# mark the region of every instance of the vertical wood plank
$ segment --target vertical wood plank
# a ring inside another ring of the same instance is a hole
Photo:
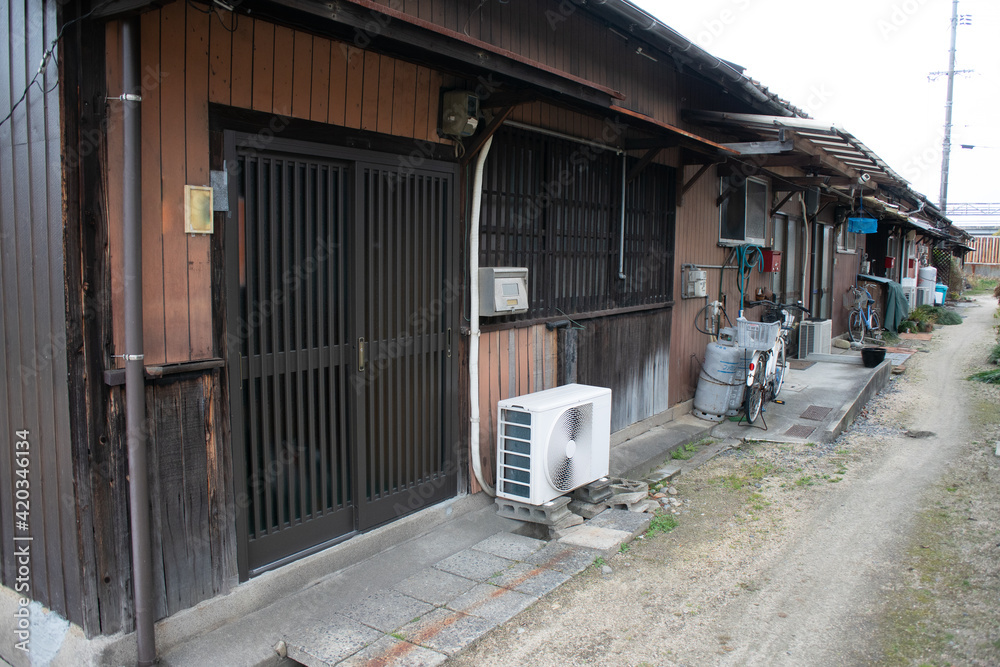
[[[153,364],[166,362],[163,267],[160,107],[162,87],[158,84],[144,87],[142,94],[144,102],[140,107],[142,155],[141,160],[142,248],[143,276],[143,338],[146,363]],[[160,31],[161,11],[143,13],[140,18],[140,71],[161,71],[160,54]]]
[[[397,136],[414,137],[414,132],[416,80],[416,65],[402,61],[396,61],[393,88],[394,99],[391,100],[393,107],[391,133]]]
[[[214,17],[210,17],[210,57],[209,100],[214,103],[231,105],[232,73],[232,66],[233,35],[230,31],[237,20],[236,14],[223,11],[217,8],[212,9]],[[226,27],[223,22],[231,27]]]
[[[168,362],[186,361],[190,359],[188,267],[188,247],[184,232],[184,216],[183,197],[186,174],[185,127],[185,49],[177,47],[184,44],[186,30],[185,3],[172,3],[162,8],[161,37],[161,61],[165,75],[161,87],[160,134],[167,139],[161,146],[162,212],[164,307],[166,358]]]
[[[273,62],[273,99],[271,111],[276,114],[285,115],[292,115],[292,91],[294,67],[294,43],[295,33],[292,29],[282,26],[274,26]]]
[[[436,132],[439,126],[440,110],[440,92],[442,85],[442,75],[437,70],[430,70],[430,87],[428,99],[428,111],[426,137],[428,141],[437,142],[442,141]]]
[[[313,38],[310,34],[297,30],[294,34],[294,63],[292,73],[293,84],[292,97],[292,115],[297,118],[309,119],[311,115],[312,73],[313,61]]]
[[[235,29],[232,38],[231,82],[230,99],[231,106],[247,109],[252,108],[253,104],[254,57],[255,53],[254,36],[254,27],[255,21],[247,17],[234,14]]]
[[[345,119],[348,102],[347,94],[349,47],[343,42],[331,41],[329,72],[330,81],[329,86],[328,123],[342,126],[345,125]]]
[[[185,107],[186,183],[193,185],[209,185],[209,135],[208,121],[210,16],[188,6],[187,15],[186,56],[185,71],[186,84]],[[190,341],[190,359],[208,358],[213,356],[211,262],[211,237],[207,235],[187,235]]]
[[[371,131],[376,131],[378,124],[379,87],[380,83],[380,55],[374,52],[364,51],[364,60],[363,87],[362,92],[361,129]]]
[[[311,100],[310,119],[317,122],[328,123],[329,113],[329,97],[330,89],[331,41],[317,37],[313,41],[313,53],[311,91]]]
[[[348,47],[346,91],[346,104],[344,126],[360,130],[362,121],[362,108],[366,59],[365,52],[354,47]]]
[[[274,63],[275,49],[275,28],[273,24],[255,20],[253,30],[253,65],[252,106],[254,110],[270,112],[273,110]]]
[[[427,133],[429,111],[431,92],[431,72],[427,67],[417,66],[416,71],[416,84],[414,102],[413,136],[418,139],[429,140]]]
[[[380,59],[378,98],[377,105],[377,116],[376,131],[387,134],[392,132],[395,93],[394,89],[395,77],[395,68],[396,62],[394,58],[382,55]]]
[[[107,112],[107,191],[108,247],[110,269],[112,309],[112,337],[115,354],[122,354],[124,350],[124,308],[123,293],[124,275],[122,179],[124,166],[122,104],[117,102],[110,102]],[[105,70],[109,98],[120,96],[122,92],[122,63],[119,22],[109,22],[105,27]],[[123,367],[123,360],[115,358],[115,367]]]

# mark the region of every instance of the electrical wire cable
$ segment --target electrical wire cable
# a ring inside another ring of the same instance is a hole
[[[10,120],[17,109],[25,100],[31,88],[37,85],[44,95],[52,91],[58,86],[58,82],[52,87],[48,89],[38,82],[39,76],[43,75],[58,43],[67,28],[76,23],[88,18],[101,9],[109,5],[114,0],[107,0],[95,6],[87,13],[63,24],[56,36],[49,44],[43,55],[38,68],[18,99],[11,107],[10,111],[0,122],[0,128]]]

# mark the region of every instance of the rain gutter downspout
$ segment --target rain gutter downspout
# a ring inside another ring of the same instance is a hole
[[[620,233],[619,265],[618,278],[623,280],[627,277],[624,271],[625,224],[626,220],[626,181],[627,155],[622,152],[622,183],[621,206]]]
[[[138,27],[136,19],[127,19],[121,23],[123,80],[122,94],[123,120],[123,229],[126,407],[126,424],[129,478],[130,526],[137,653],[137,666],[148,667],[156,662],[152,584],[146,425],[143,335],[141,195],[140,174],[140,90],[138,72]]]
[[[495,488],[486,481],[483,475],[480,448],[480,418],[479,373],[478,362],[479,358],[480,316],[479,289],[479,235],[484,165],[493,141],[492,135],[486,140],[477,157],[473,181],[469,241],[470,294],[470,358],[469,362],[470,392],[470,446],[474,475],[481,488],[490,496],[496,496]]]
[[[807,304],[808,308],[812,309],[812,303],[811,294],[807,295],[806,288],[809,271],[811,249],[810,242],[810,222],[804,197],[800,191],[799,198],[802,210],[804,230],[803,253],[803,259],[804,259],[801,291],[803,304]]]

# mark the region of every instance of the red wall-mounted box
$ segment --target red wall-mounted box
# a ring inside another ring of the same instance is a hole
[[[886,269],[890,269],[894,268],[895,261],[895,257],[891,256],[885,257],[884,268]]]
[[[762,251],[763,259],[763,266],[762,270],[765,272],[780,272],[782,260],[782,251],[766,250],[766,249]]]

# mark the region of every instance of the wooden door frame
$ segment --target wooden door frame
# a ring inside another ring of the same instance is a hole
[[[225,267],[221,270],[226,311],[224,337],[227,341],[225,370],[229,396],[228,412],[230,432],[229,442],[234,490],[238,573],[240,582],[326,548],[385,522],[359,527],[358,493],[364,493],[360,488],[357,424],[350,424],[351,474],[354,480],[354,530],[252,570],[249,563],[248,489],[246,475],[248,463],[244,457],[245,421],[242,393],[242,370],[239,366],[240,350],[230,332],[238,329],[238,305],[232,302],[231,295],[239,293],[239,225],[237,208],[239,184],[236,178],[228,178],[229,209],[225,217],[223,240]],[[348,251],[356,248],[355,238],[360,212],[354,196],[358,164],[373,164],[421,173],[437,172],[451,176],[448,218],[438,233],[445,234],[446,243],[442,263],[446,276],[455,282],[459,277],[461,224],[460,197],[461,181],[458,163],[422,158],[418,161],[408,156],[270,136],[266,138],[242,130],[223,129],[223,152],[228,170],[235,173],[241,143],[262,152],[278,152],[346,163],[344,237]],[[443,488],[450,498],[457,493],[460,457],[458,418],[458,348],[462,301],[459,294],[446,316],[453,334],[453,352],[444,365],[442,383],[442,405],[446,406],[441,427],[445,471],[452,481]],[[355,315],[356,309],[348,305],[345,311],[355,321],[349,322],[347,336],[356,359],[359,322]],[[358,270],[359,258],[348,258],[347,274],[353,278]],[[364,297],[359,280],[353,280],[355,302]],[[350,411],[355,423],[359,407],[355,405]]]

